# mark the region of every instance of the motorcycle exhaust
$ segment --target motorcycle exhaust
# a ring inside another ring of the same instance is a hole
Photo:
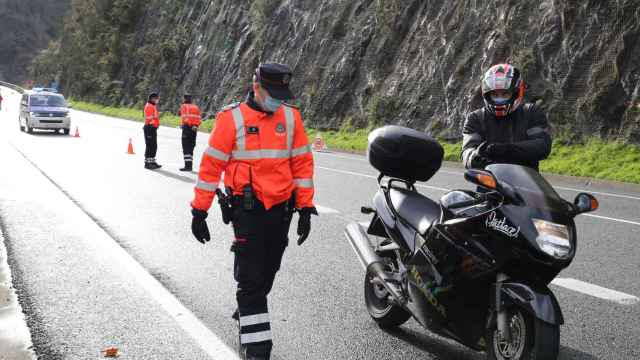
[[[395,284],[400,285],[397,279],[394,278],[384,270],[384,264],[381,258],[375,253],[372,247],[367,234],[363,227],[359,224],[354,222],[347,225],[345,230],[345,234],[358,258],[363,266],[367,271],[375,276],[374,280],[378,280],[399,304],[403,305],[405,301],[403,296]]]

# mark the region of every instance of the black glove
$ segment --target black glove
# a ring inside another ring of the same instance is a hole
[[[476,168],[483,169],[489,162],[488,156],[486,152],[487,148],[491,145],[486,142],[483,142],[471,153],[469,161],[471,163],[469,164],[471,168]]]
[[[191,212],[193,216],[192,223],[192,232],[195,237],[200,243],[204,244],[210,240],[210,233],[206,221],[208,215],[206,211],[201,210],[193,208]]]
[[[506,155],[510,153],[512,148],[511,144],[505,143],[495,143],[487,145],[486,151],[487,157],[493,160],[503,159]]]
[[[300,247],[308,237],[310,233],[311,229],[311,215],[318,215],[317,210],[313,207],[308,207],[297,210],[299,214],[299,218],[297,232],[299,236],[297,243]]]

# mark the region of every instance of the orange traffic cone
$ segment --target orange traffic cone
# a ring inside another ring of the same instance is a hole
[[[324,152],[328,151],[326,144],[322,138],[321,135],[317,134],[313,142],[313,146],[312,147],[314,151],[320,152]]]
[[[127,152],[127,154],[134,155],[135,153],[133,149],[132,143],[132,139],[130,137],[129,139],[128,147]]]
[[[76,126],[75,134],[74,137],[80,137],[78,126]]]

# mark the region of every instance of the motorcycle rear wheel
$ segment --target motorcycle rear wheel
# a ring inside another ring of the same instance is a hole
[[[495,325],[486,332],[485,339],[488,339],[486,352],[488,360],[552,360],[557,359],[559,351],[559,340],[560,336],[559,325],[555,325],[549,324],[538,319],[518,308],[510,308],[508,315],[508,323],[511,330],[512,338],[510,342],[505,341],[499,334]]]
[[[365,302],[368,312],[372,318],[380,328],[386,329],[398,327],[410,319],[412,315],[407,311],[401,307],[392,303],[389,299],[389,295],[386,289],[381,285],[371,282],[374,277],[368,270],[364,282],[364,288]]]

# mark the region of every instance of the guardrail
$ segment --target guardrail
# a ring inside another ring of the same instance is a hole
[[[1,81],[0,82],[0,86],[2,86],[10,88],[22,94],[26,91],[25,90],[19,86],[17,85]]]

